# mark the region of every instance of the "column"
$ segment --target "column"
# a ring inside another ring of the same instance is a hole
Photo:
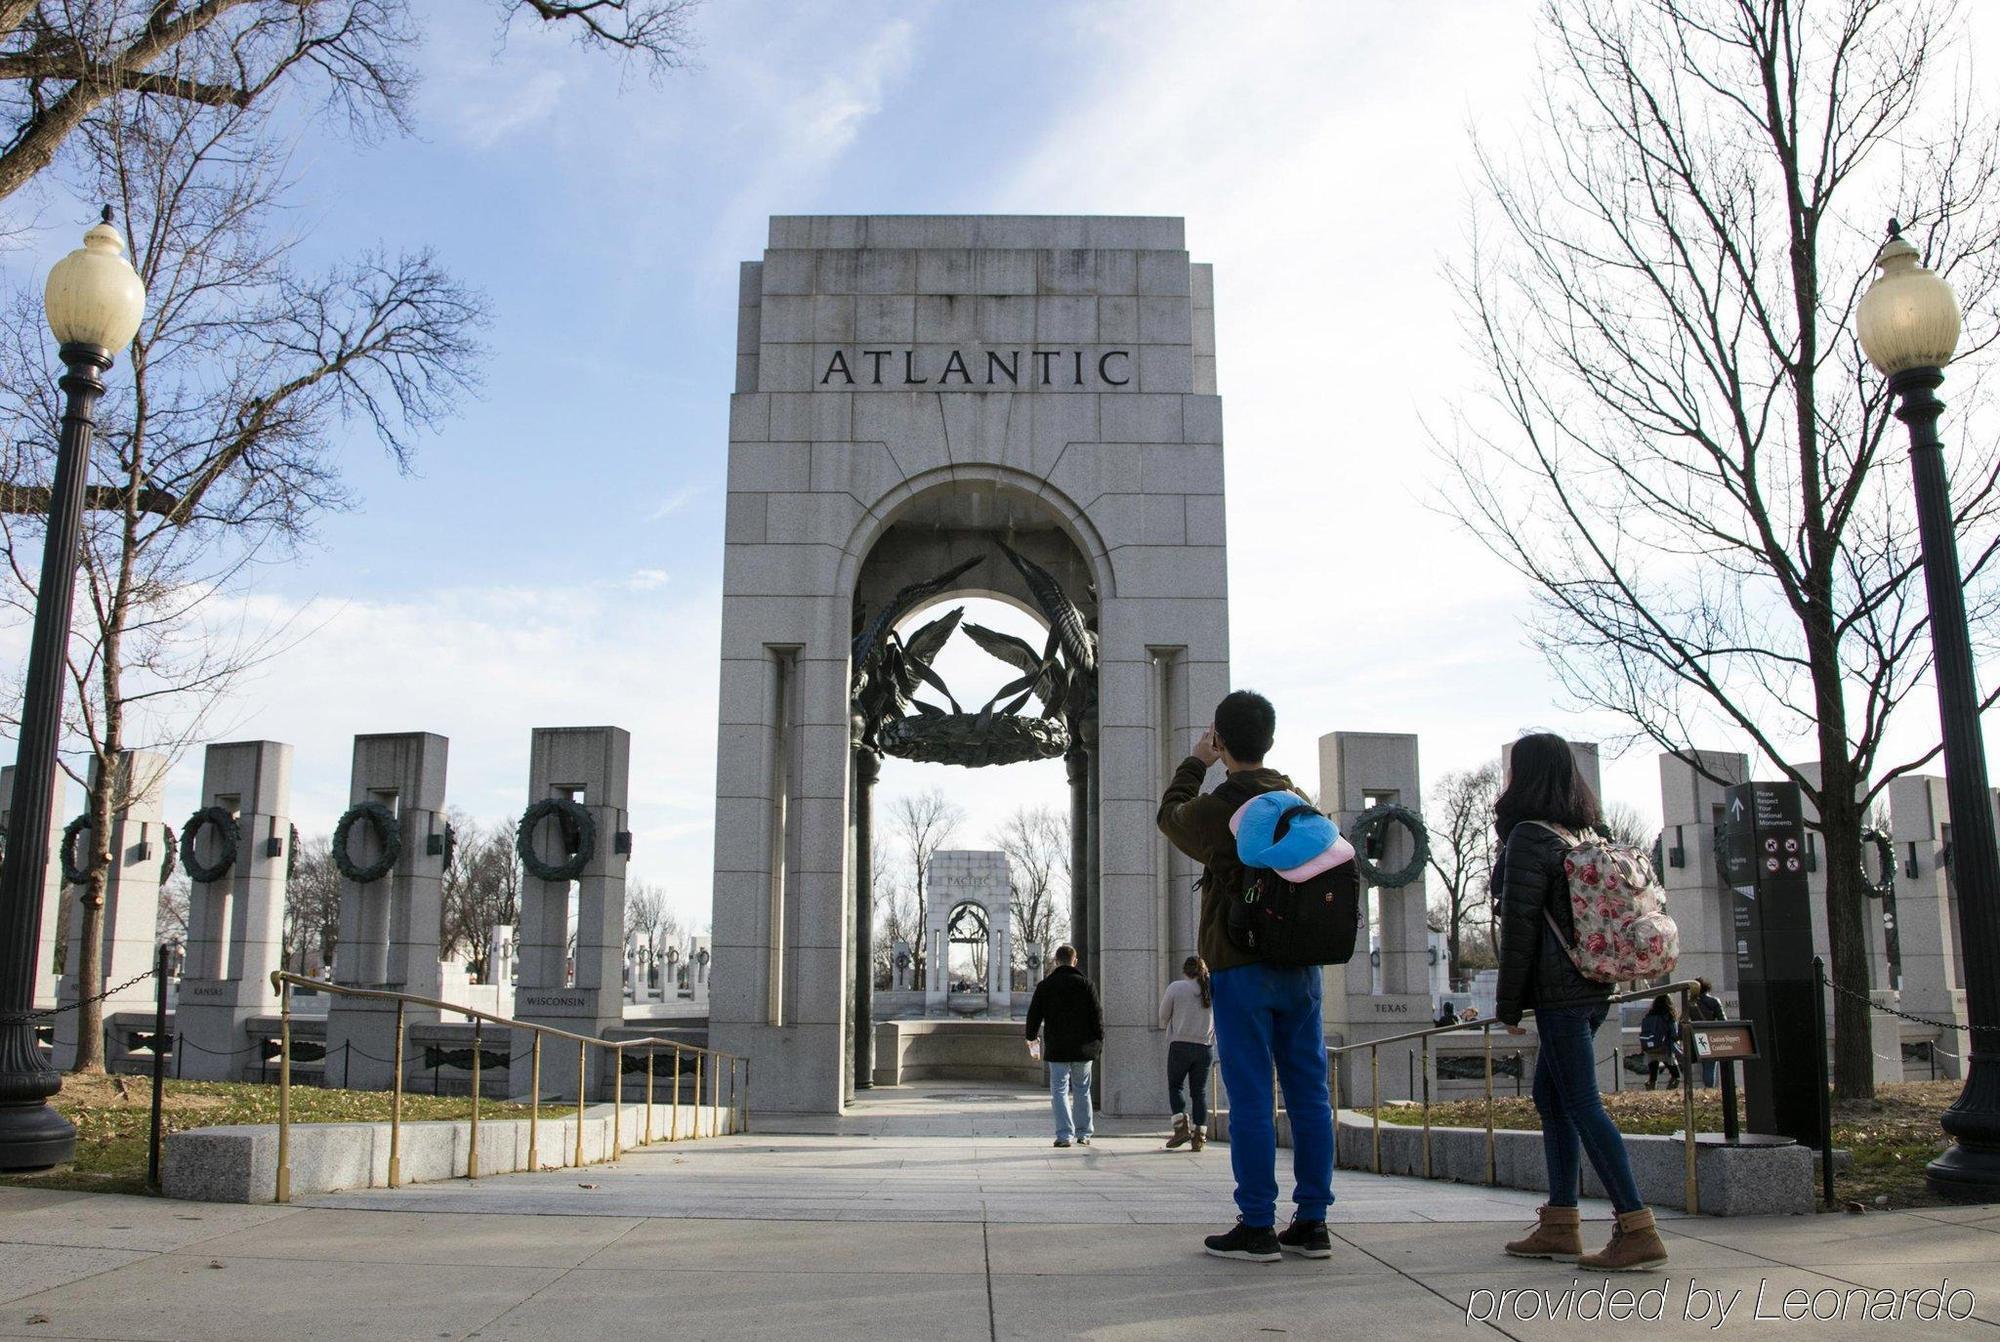
[[[210,879],[191,883],[187,958],[175,1005],[180,1074],[191,1079],[230,1080],[256,1073],[260,1064],[249,1029],[252,1019],[276,1014],[270,976],[282,963],[283,919],[290,843],[289,786],[292,746],[269,740],[209,745],[206,755],[202,796],[203,808],[215,808],[234,821],[235,847],[223,843],[223,827],[190,819],[181,834],[183,858],[190,849],[205,868],[223,868]]]

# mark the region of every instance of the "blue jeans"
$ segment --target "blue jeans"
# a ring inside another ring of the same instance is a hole
[[[1092,1061],[1049,1062],[1052,1107],[1058,1140],[1089,1139],[1093,1135],[1092,1080]]]
[[[1594,1032],[1607,1016],[1608,1005],[1555,1007],[1535,1010],[1539,1044],[1532,1096],[1541,1117],[1550,1206],[1575,1207],[1579,1200],[1581,1156],[1586,1153],[1619,1214],[1640,1210],[1644,1205],[1637,1190],[1622,1136],[1604,1108],[1595,1070]]]
[[[1222,1076],[1229,1100],[1228,1137],[1237,1205],[1245,1226],[1262,1229],[1274,1226],[1277,1202],[1275,1119],[1271,1079],[1275,1068],[1291,1127],[1297,1213],[1299,1220],[1323,1221],[1334,1196],[1331,1187],[1335,1148],[1322,1021],[1322,975],[1318,968],[1287,968],[1254,964],[1217,971],[1212,976],[1213,1019]]]

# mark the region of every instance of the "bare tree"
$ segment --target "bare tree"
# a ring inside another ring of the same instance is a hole
[[[1017,949],[1031,943],[1050,949],[1068,934],[1068,870],[1071,849],[1068,811],[1047,807],[1023,807],[1017,808],[988,840],[1007,856],[1012,876],[1011,914],[1018,937]]]
[[[628,883],[626,890],[624,924],[626,936],[636,932],[649,941],[663,928],[670,937],[677,937],[681,931],[679,917],[673,912],[664,888],[647,883],[634,881]]]
[[[1472,769],[1447,773],[1437,780],[1424,814],[1431,841],[1428,865],[1438,878],[1432,914],[1433,927],[1446,935],[1449,960],[1448,976],[1455,991],[1463,990],[1467,974],[1465,939],[1467,931],[1485,929],[1489,942],[1491,935],[1490,881],[1496,852],[1494,806],[1501,789],[1501,770],[1496,760]]]
[[[293,87],[365,135],[384,122],[403,127],[414,79],[407,63],[420,27],[408,0],[0,0],[0,114],[8,129],[0,154],[0,200],[51,166],[93,119],[127,117],[143,103],[175,104],[184,111],[226,116],[265,103],[278,87]],[[686,64],[696,0],[488,0],[503,28],[524,17],[567,27],[581,45],[632,57],[657,72]]]
[[[185,944],[188,937],[188,921],[191,884],[185,873],[177,871],[160,885],[155,932],[156,942],[176,941]]]
[[[879,986],[893,982],[893,958],[895,945],[901,941],[910,948],[913,969],[920,969],[923,958],[923,931],[919,901],[903,881],[890,873],[890,857],[887,845],[878,835],[874,840],[871,873],[876,943],[873,949],[873,961]]]
[[[925,792],[898,796],[890,808],[891,827],[896,836],[901,839],[916,898],[921,903],[927,893],[930,865],[936,853],[952,842],[967,818],[964,809],[950,800],[941,788],[933,786]]]
[[[1861,813],[1892,778],[1934,757],[1883,759],[1886,728],[1931,669],[1917,535],[1885,390],[1859,353],[1850,322],[1890,214],[1961,294],[1973,353],[1991,343],[2000,251],[2000,134],[1940,80],[1962,37],[1950,0],[1552,0],[1544,7],[1539,132],[1518,157],[1480,146],[1484,203],[1469,258],[1454,274],[1492,399],[1457,416],[1450,505],[1538,594],[1534,638],[1576,702],[1623,716],[1633,736],[1679,752],[1725,730],[1748,742],[1803,791],[1820,816],[1829,864],[1826,905],[1835,979],[1857,994],[1838,996],[1835,1080],[1841,1096],[1871,1094],[1865,902],[1859,883]],[[1954,457],[1955,503],[1972,617],[1983,641],[1995,631],[1996,466],[1977,426],[1986,397],[1977,372],[1953,378],[1973,449]]]
[[[253,111],[217,120],[179,102],[139,102],[117,121],[90,122],[82,133],[97,194],[120,204],[149,300],[145,320],[126,353],[128,369],[100,404],[90,473],[107,486],[85,519],[80,566],[81,610],[71,645],[70,738],[84,743],[85,759],[65,765],[88,792],[90,879],[83,884],[78,979],[83,999],[76,1070],[102,1067],[96,990],[110,817],[122,803],[113,762],[130,746],[174,758],[203,736],[228,684],[284,643],[288,630],[245,617],[240,600],[253,564],[284,552],[324,509],[344,506],[335,446],[347,429],[371,430],[399,464],[407,460],[412,434],[440,422],[472,378],[482,301],[453,283],[426,253],[372,257],[316,275],[291,263],[295,235],[278,227],[281,156]],[[17,290],[0,316],[0,479],[49,479],[60,411],[56,389],[43,372],[54,360],[35,295]],[[33,500],[24,514],[0,509],[8,582],[0,586],[0,604],[23,622],[32,617],[46,515]]]
[[[452,820],[456,838],[454,859],[447,869],[444,893],[444,931],[440,941],[447,954],[462,951],[478,980],[490,981],[489,947],[494,929],[518,923],[522,873],[514,842],[514,826],[509,820],[483,826],[456,811]]]
[[[315,964],[322,971],[330,968],[337,948],[342,877],[332,857],[330,835],[318,835],[300,842],[291,865],[286,888],[283,933],[283,950],[286,967],[297,973],[311,973]]]
[[[1657,829],[1649,824],[1636,808],[1627,803],[1606,803],[1603,807],[1603,833],[1614,842],[1640,849],[1650,851],[1657,836]]]

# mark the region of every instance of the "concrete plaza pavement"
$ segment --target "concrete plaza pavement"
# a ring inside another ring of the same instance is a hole
[[[845,1121],[761,1122],[753,1134],[628,1152],[617,1165],[321,1196],[291,1207],[204,1204],[0,1188],[0,1337],[138,1339],[922,1338],[926,1339],[1342,1337],[1559,1339],[1633,1328],[1653,1337],[1859,1338],[1899,1329],[1924,1338],[2000,1338],[2000,1207],[1742,1220],[1679,1218],[1670,1223],[1671,1271],[1618,1277],[1611,1285],[1656,1292],[1660,1321],[1583,1319],[1533,1318],[1573,1286],[1601,1286],[1568,1267],[1506,1259],[1497,1247],[1530,1218],[1536,1194],[1340,1174],[1332,1261],[1247,1265],[1203,1257],[1198,1237],[1230,1220],[1228,1151],[1162,1153],[1156,1126],[1108,1121],[1091,1148],[1051,1149],[1044,1101],[1033,1095],[942,1083],[873,1094]],[[1854,1313],[1831,1320],[1754,1318],[1782,1313],[1784,1292],[1934,1287],[1947,1278],[1970,1319],[1885,1323]],[[1695,1314],[1714,1288],[1742,1293],[1721,1329]],[[1586,1206],[1591,1239],[1605,1235],[1608,1207]]]

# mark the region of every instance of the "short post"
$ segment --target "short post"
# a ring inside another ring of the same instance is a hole
[[[1826,1002],[1827,981],[1824,957],[1814,956],[1815,1001],[1818,1041],[1816,1053],[1819,1111],[1819,1133],[1821,1141],[1822,1191],[1825,1205],[1830,1209],[1834,1203],[1834,1161],[1828,1064],[1828,1036]]]
[[[156,958],[156,995],[153,1042],[151,1109],[150,1114],[147,1183],[149,1189],[157,1193],[161,1187],[160,1165],[163,1135],[163,1098],[167,1047],[166,1040],[166,1007],[172,948],[169,943],[158,947]]]
[[[291,1062],[291,986],[289,981],[280,979],[281,1012],[278,1147],[276,1162],[275,1202],[282,1204],[288,1203],[290,1198],[289,1138],[290,1116]]]
[[[574,1164],[579,1170],[586,1165],[584,1128],[587,1084],[587,1044],[580,1040],[577,1047],[579,1092],[578,1096],[574,1153]]]
[[[538,1151],[539,1102],[541,1074],[541,1034],[539,1029],[532,1034],[531,1051],[531,1080],[528,1155],[529,1172],[535,1172],[540,1170]]]
[[[1616,1093],[1622,1089],[1622,1076],[1623,1072],[1622,1049],[1620,1045],[1614,1045],[1612,1052],[1612,1060],[1614,1072],[1612,1092]]]
[[[1430,1104],[1431,1096],[1430,1073],[1430,1035],[1426,1032],[1420,1038],[1422,1077],[1422,1112],[1423,1130],[1422,1169],[1424,1178],[1432,1178],[1432,1142]]]
[[[705,1097],[703,1082],[705,1052],[697,1051],[695,1057],[694,1094],[694,1109],[692,1125],[692,1137],[698,1141],[701,1136],[701,1120]]]
[[[1697,1148],[1694,1102],[1693,1030],[1689,1015],[1693,984],[1684,984],[1680,991],[1681,1006],[1680,1027],[1682,1058],[1681,1078],[1685,1135],[1684,1154],[1685,1161],[1684,1188],[1685,1209],[1691,1215],[1699,1212]]]
[[[1740,1132],[1735,1064],[1734,1060],[1725,1060],[1720,1063],[1720,1088],[1723,1130],[1726,1142],[1733,1145],[1738,1141]]]
[[[645,1080],[646,1087],[644,1116],[644,1136],[642,1144],[649,1145],[653,1142],[654,1072],[655,1049],[648,1047],[645,1057]]]
[[[394,1070],[390,1132],[390,1151],[388,1163],[388,1183],[391,1188],[400,1187],[400,1125],[404,1080],[406,1005],[400,998],[397,1003],[394,1047],[393,1052]]]
[[[1381,1102],[1379,1092],[1379,1047],[1371,1043],[1369,1047],[1371,1078],[1371,1099],[1373,1162],[1374,1173],[1382,1173],[1381,1146]]]
[[[681,1094],[682,1046],[676,1042],[673,1047],[672,1101],[668,1141],[673,1142],[679,1139],[679,1119]]]
[[[741,1131],[745,1134],[750,1133],[751,1110],[750,1087],[750,1058],[746,1055],[743,1060],[744,1074],[742,1109],[742,1122]]]
[[[470,1071],[471,1105],[468,1144],[467,1179],[479,1178],[479,1118],[481,1084],[481,1056],[483,1019],[474,1017],[475,1028]]]
[[[610,1159],[615,1163],[622,1152],[622,1100],[623,1044],[612,1045],[611,1054],[614,1064],[612,1133],[610,1146],[611,1154]]]
[[[1483,1026],[1484,1072],[1487,1173],[1489,1186],[1497,1186],[1497,1169],[1494,1104],[1492,1040],[1491,1021]]]

